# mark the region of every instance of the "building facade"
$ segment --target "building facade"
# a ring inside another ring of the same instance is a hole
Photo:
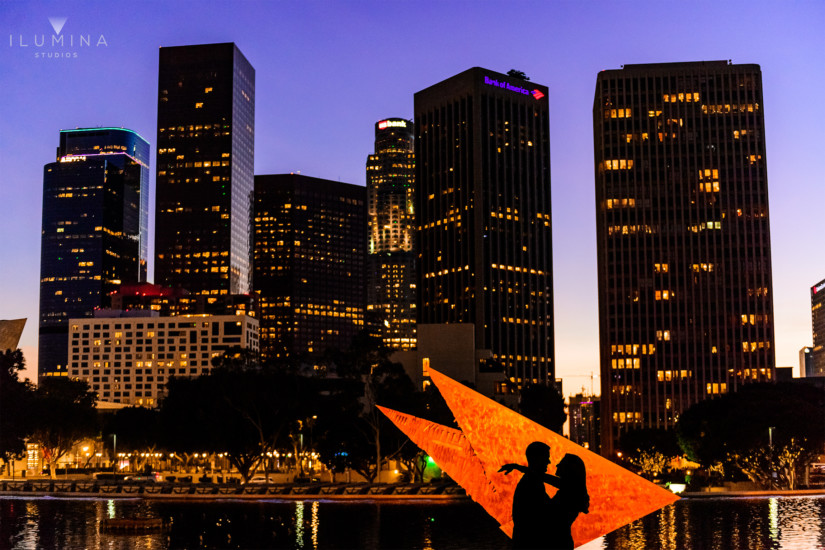
[[[415,227],[414,180],[413,122],[400,118],[378,121],[375,126],[375,150],[366,161],[369,235],[367,263],[367,316],[373,333],[390,349],[405,350],[414,348],[416,343]]]
[[[799,354],[799,377],[802,378],[814,376],[813,347],[807,346],[800,349]]]
[[[812,318],[813,348],[810,355],[810,370],[806,372],[805,376],[825,376],[825,280],[824,280],[811,287],[811,304]]]
[[[61,131],[56,162],[45,165],[42,224],[38,370],[40,376],[67,375],[68,319],[92,316],[94,309],[102,306],[106,295],[125,283],[145,280],[147,260],[146,228],[148,217],[147,205],[149,158],[149,143],[136,133],[125,128],[85,128]]]
[[[600,453],[600,397],[580,393],[569,397],[568,414],[570,440],[579,445],[595,453]]]
[[[529,382],[550,383],[554,382],[554,350],[549,125],[547,87],[524,80],[475,67],[415,94],[416,211],[418,232],[417,314],[419,324],[472,323],[476,329],[475,344],[479,349],[489,349],[510,380],[520,387]]]
[[[123,284],[119,289],[109,295],[104,303],[104,308],[125,311],[146,310],[155,312],[162,317],[184,315],[248,315],[254,317],[259,315],[257,295],[253,293],[249,294],[216,296],[191,293],[179,287],[173,288],[148,283]]]
[[[366,189],[360,186],[294,174],[260,175],[255,177],[254,254],[254,286],[260,297],[261,352],[264,359],[276,360],[298,356],[317,356],[329,349],[347,349],[355,335],[363,329],[366,304],[365,275],[366,251]]]
[[[775,364],[768,194],[761,75],[759,65],[734,65],[724,61],[636,65],[598,73],[593,112],[594,130],[601,369],[602,453],[609,456],[624,431],[646,427],[671,428],[681,413],[695,402],[737,389],[743,383],[773,380]]]
[[[251,214],[254,179],[254,131],[255,71],[234,43],[160,48],[159,64],[155,250],[155,282],[163,286],[179,286],[194,293],[214,295],[245,294],[251,290]]]
[[[100,310],[95,318],[72,319],[70,323],[69,360],[69,375],[73,378],[87,381],[100,401],[150,407],[156,407],[170,377],[194,377],[210,373],[212,359],[235,347],[258,351],[258,321],[246,315],[185,315],[174,317],[158,317],[155,312],[139,311],[125,313],[117,310]]]

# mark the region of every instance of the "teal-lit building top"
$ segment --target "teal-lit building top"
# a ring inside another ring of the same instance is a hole
[[[118,288],[121,284],[145,281],[148,253],[148,223],[149,143],[135,132],[124,128],[81,128],[61,131],[55,161],[44,166],[39,333],[39,373],[46,376],[66,374],[69,319],[91,317],[95,309],[103,305],[105,296]]]

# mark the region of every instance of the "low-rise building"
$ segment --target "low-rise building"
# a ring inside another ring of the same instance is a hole
[[[245,348],[255,352],[259,351],[259,330],[258,319],[245,315],[183,315],[172,317],[159,317],[156,312],[144,310],[126,312],[115,310],[97,310],[94,318],[72,319],[69,324],[69,374],[72,378],[86,380],[98,396],[98,401],[150,407],[155,407],[165,390],[165,386],[171,376],[193,377],[211,372],[211,359],[234,347]]]

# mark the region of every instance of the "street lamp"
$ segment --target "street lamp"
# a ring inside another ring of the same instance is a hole
[[[117,474],[117,462],[116,441],[116,434],[112,433],[113,441],[113,474]]]

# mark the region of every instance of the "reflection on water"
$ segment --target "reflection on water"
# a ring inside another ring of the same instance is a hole
[[[813,550],[825,548],[825,497],[766,497],[762,498],[734,498],[683,499],[657,512],[621,528],[585,546],[586,550],[649,550],[714,549],[747,550]]]
[[[488,550],[510,549],[510,542],[494,522],[479,506],[471,502],[400,502],[264,501],[252,502],[230,501],[146,501],[135,499],[70,499],[13,497],[0,499],[0,548],[41,549],[107,548],[113,550],[185,548],[260,548],[314,550],[377,549],[384,548],[438,550],[473,548]],[[775,497],[747,499],[684,499],[584,546],[588,550],[699,550],[706,549],[745,550],[806,550],[825,548],[825,497]],[[138,535],[99,533],[101,520],[113,517],[162,517],[171,523],[163,532]]]

